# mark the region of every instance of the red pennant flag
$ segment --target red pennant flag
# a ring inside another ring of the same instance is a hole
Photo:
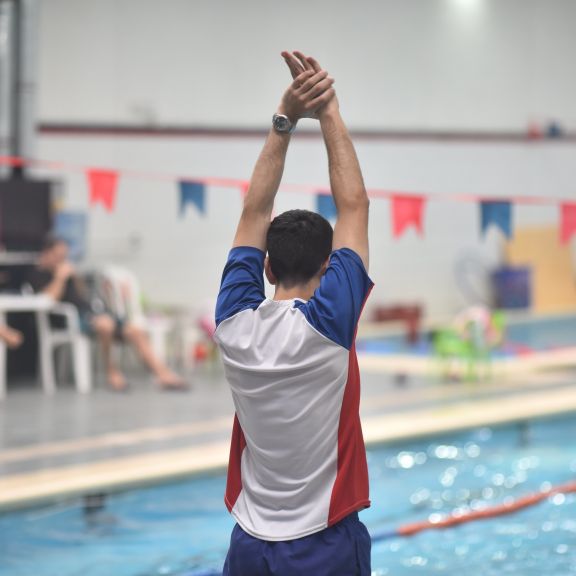
[[[417,196],[392,196],[392,214],[393,234],[395,238],[401,236],[405,229],[412,225],[422,236],[423,232],[422,219],[425,198]]]
[[[574,234],[576,234],[576,203],[565,203],[561,205],[561,213],[560,236],[561,241],[563,244],[568,243]]]
[[[99,170],[95,169],[87,171],[87,176],[90,189],[90,203],[93,205],[100,203],[105,207],[108,212],[112,212],[114,208],[116,197],[116,190],[118,178],[118,171]]]

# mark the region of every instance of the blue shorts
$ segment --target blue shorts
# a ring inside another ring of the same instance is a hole
[[[102,315],[110,317],[114,324],[114,331],[113,335],[116,340],[121,341],[124,339],[124,332],[126,325],[125,321],[112,314],[107,313],[99,314],[95,314],[91,312],[85,312],[80,315],[80,327],[83,334],[92,338],[96,334],[92,323],[95,318]]]
[[[237,523],[232,532],[230,546],[223,570],[223,576],[371,576],[371,538],[366,528],[359,519],[357,513],[353,513],[334,525],[312,535],[289,541],[266,541],[255,538],[246,533]]]

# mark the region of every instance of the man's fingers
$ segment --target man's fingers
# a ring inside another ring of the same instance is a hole
[[[316,110],[329,102],[333,98],[334,98],[336,93],[334,88],[328,88],[327,90],[317,97],[310,102],[307,106],[307,110]]]
[[[335,92],[332,86],[334,81],[314,58],[305,56],[302,52],[296,51],[291,53],[284,50],[281,54],[290,70],[294,81],[284,95],[283,103],[286,110],[290,110],[292,116],[296,119],[306,117],[317,118],[317,111],[335,97]]]
[[[328,76],[328,72],[323,70],[315,73],[311,68],[305,72],[307,72],[312,74],[308,79],[303,82],[298,90],[300,94],[304,95],[319,82],[323,80]]]
[[[307,70],[302,72],[295,77],[293,82],[291,86],[295,91],[300,91],[303,86],[308,82],[310,78],[312,78],[314,74],[313,70]]]
[[[306,60],[316,72],[318,72],[322,69],[319,63],[312,57],[307,57]]]
[[[292,78],[295,79],[301,72],[301,70],[295,67],[294,66],[290,61],[286,59],[285,61],[290,71]]]
[[[294,51],[293,54],[298,60],[302,66],[305,70],[314,70],[313,66],[308,61],[306,57],[302,52],[298,51]]]
[[[301,73],[305,70],[304,69],[297,59],[290,53],[285,51],[281,53],[281,54],[290,70],[291,74],[294,79]]]
[[[326,77],[325,79],[320,81],[311,88],[306,94],[306,98],[311,100],[315,98],[324,92],[332,86],[334,82],[334,79],[330,77]]]

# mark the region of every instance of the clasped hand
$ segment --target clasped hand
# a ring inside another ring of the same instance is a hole
[[[300,118],[317,118],[327,108],[328,104],[337,105],[335,91],[333,87],[334,79],[324,70],[320,66],[317,61],[298,52],[291,53],[283,51],[282,55],[286,62],[294,80],[282,97],[279,113],[284,114],[293,122],[297,122]]]

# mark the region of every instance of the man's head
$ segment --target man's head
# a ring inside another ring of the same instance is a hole
[[[51,236],[44,241],[41,254],[41,262],[42,266],[48,269],[53,270],[57,268],[57,267],[68,260],[68,245],[63,239]]]
[[[272,221],[267,233],[267,250],[268,254],[267,275],[269,280],[274,284],[278,284],[288,289],[309,283],[312,279],[320,277],[323,273],[332,249],[333,230],[329,222],[318,214],[305,210],[291,210],[281,214]]]

